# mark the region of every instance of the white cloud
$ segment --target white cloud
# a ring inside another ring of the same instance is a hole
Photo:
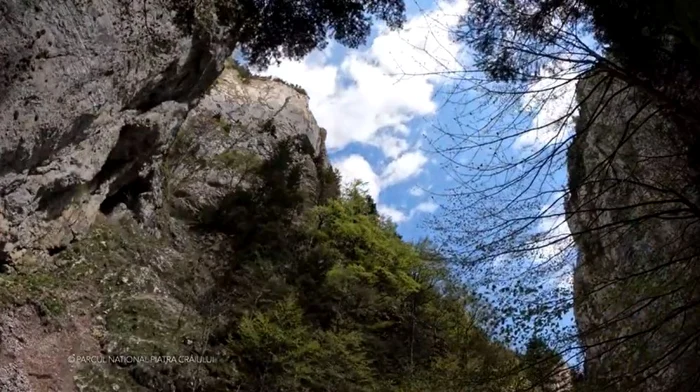
[[[427,158],[419,151],[412,151],[404,154],[388,164],[380,176],[378,175],[367,160],[358,154],[353,154],[342,158],[332,163],[340,173],[343,185],[347,186],[358,180],[364,183],[363,189],[378,203],[378,213],[389,218],[396,223],[401,223],[409,220],[419,214],[426,213],[434,213],[439,206],[431,201],[421,202],[406,212],[396,207],[380,203],[379,196],[382,190],[389,187],[407,180],[421,172],[423,165],[427,162]]]
[[[544,204],[540,210],[540,218],[535,231],[544,235],[539,245],[549,244],[545,247],[539,250],[538,261],[546,261],[562,252],[566,249],[571,246],[572,239],[568,224],[567,225],[564,203],[564,196],[560,191],[551,195],[548,202]]]
[[[385,205],[378,205],[378,211],[379,213],[389,218],[396,223],[402,223],[412,219],[420,214],[433,213],[440,207],[437,204],[431,201],[426,202],[422,202],[410,209],[408,213],[394,207]]]
[[[320,58],[322,60],[308,60],[304,62],[284,61],[277,65],[271,67],[263,74],[270,74],[289,82],[302,86],[310,97],[324,97],[333,95],[336,90],[336,82],[338,75],[338,68],[334,66],[325,64],[325,58],[316,53],[317,57],[310,57],[310,59]]]
[[[414,186],[409,189],[409,194],[413,195],[411,196],[419,197],[423,196],[425,194],[425,190],[417,186]]]
[[[429,202],[424,202],[420,203],[412,209],[412,214],[421,213],[433,213],[437,210],[439,206],[435,203],[431,201],[427,201]]]
[[[403,212],[399,210],[389,206],[384,205],[380,205],[376,208],[380,214],[391,219],[395,223],[402,223],[410,218]]]
[[[405,138],[401,138],[394,135],[382,133],[375,136],[369,143],[380,148],[384,155],[390,158],[395,158],[397,157],[409,149],[409,143]]]
[[[301,62],[284,61],[280,64],[269,68],[265,72],[301,86],[309,93],[311,109],[320,125],[328,130],[327,144],[330,149],[340,149],[354,142],[369,144],[379,147],[387,157],[395,158],[407,150],[408,146],[404,139],[409,135],[408,123],[414,119],[435,113],[437,109],[434,94],[439,85],[447,80],[439,72],[458,69],[462,46],[450,41],[450,30],[457,25],[459,18],[467,9],[467,0],[440,1],[432,11],[410,18],[401,30],[393,31],[382,25],[378,27],[377,35],[365,50],[350,50],[340,65],[330,64],[327,53],[315,53]],[[351,82],[341,84],[341,78]]]
[[[303,87],[310,97],[309,106],[319,125],[327,130],[326,146],[332,150],[341,150],[353,142],[378,147],[389,160],[388,164],[375,170],[365,158],[357,154],[346,156],[334,162],[346,185],[356,180],[364,181],[367,193],[379,204],[380,212],[398,223],[410,219],[416,214],[433,212],[436,207],[429,203],[422,203],[407,212],[378,202],[382,190],[413,178],[422,172],[428,161],[427,157],[408,141],[412,134],[411,121],[426,116],[434,115],[438,108],[435,98],[436,91],[449,82],[442,72],[461,68],[459,59],[463,57],[462,46],[451,41],[451,32],[467,9],[467,0],[444,0],[438,2],[433,9],[410,18],[400,30],[392,31],[382,24],[377,27],[375,38],[363,50],[349,50],[339,64],[332,63],[330,57],[332,50],[316,51],[300,62],[284,61],[265,70],[264,74],[276,76]]]
[[[374,171],[368,161],[363,157],[357,154],[353,154],[333,163],[334,167],[338,170],[342,178],[343,184],[347,186],[357,180],[359,180],[365,183],[364,188],[367,192],[375,201],[378,200],[380,189],[380,178]]]
[[[569,227],[566,221],[563,202],[563,196],[560,192],[552,195],[552,202],[546,204],[542,208],[540,212],[544,217],[540,218],[536,228],[537,232],[543,234],[543,238],[538,242],[531,244],[537,246],[541,246],[534,256],[533,261],[537,264],[542,265],[547,262],[551,271],[550,279],[552,284],[559,287],[571,289],[573,280],[573,271],[572,260],[566,258],[570,256],[569,252],[573,246],[573,241]]]
[[[466,12],[468,5],[467,0],[439,1],[434,9],[429,12],[417,15],[410,19],[401,30],[393,31],[382,29],[381,33],[373,42],[371,51],[374,56],[384,68],[395,74],[419,75],[420,76],[403,76],[404,80],[410,80],[416,78],[420,81],[426,77],[430,82],[442,81],[443,77],[439,72],[454,70],[459,67],[462,47],[450,39],[450,32],[459,22],[461,16]]]
[[[382,186],[390,186],[404,181],[417,175],[422,171],[423,167],[428,161],[427,157],[420,151],[411,151],[403,154],[396,159],[389,163],[383,171],[381,177]]]
[[[366,183],[365,189],[374,200],[378,201],[381,190],[400,183],[412,178],[421,173],[423,167],[428,161],[427,157],[420,151],[411,151],[403,154],[388,164],[381,173],[381,175],[377,174],[368,161],[360,155],[354,154],[344,157],[332,163],[339,171],[342,177],[344,184],[349,184],[356,180],[359,180]]]

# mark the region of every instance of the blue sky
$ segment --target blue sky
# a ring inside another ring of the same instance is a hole
[[[380,212],[393,219],[404,238],[413,240],[430,234],[421,223],[438,209],[439,200],[433,200],[429,193],[451,187],[449,177],[440,167],[440,160],[430,152],[425,137],[437,122],[448,128],[454,124],[455,111],[465,107],[443,106],[443,92],[449,92],[454,85],[443,73],[467,67],[469,59],[463,46],[451,40],[451,34],[468,8],[468,0],[407,0],[408,20],[400,31],[391,31],[381,24],[375,27],[371,36],[363,47],[351,50],[332,42],[322,51],[313,52],[302,61],[286,61],[263,72],[301,86],[309,93],[311,110],[319,124],[328,131],[327,146],[332,162],[347,182],[358,179],[366,183],[368,191],[378,203]],[[532,126],[546,124],[568,107],[558,101],[572,102],[573,88],[561,91],[561,99],[554,100],[532,117]],[[545,129],[523,135],[514,142],[513,150],[522,149],[549,139],[558,130]]]
[[[332,42],[325,50],[313,52],[302,61],[285,61],[263,72],[301,86],[308,92],[310,108],[320,126],[328,131],[327,145],[332,163],[340,171],[346,183],[358,179],[366,183],[366,190],[377,202],[380,213],[391,218],[397,224],[399,233],[406,239],[413,240],[432,235],[423,221],[439,212],[441,200],[433,198],[430,193],[450,188],[453,184],[437,156],[432,154],[426,142],[436,124],[446,127],[457,127],[455,120],[465,105],[444,106],[444,93],[449,93],[456,85],[443,73],[468,67],[469,58],[463,46],[451,40],[451,33],[468,9],[468,0],[407,1],[408,19],[401,31],[390,31],[380,24],[376,26],[366,44],[352,51]],[[559,135],[559,126],[544,127],[570,109],[574,97],[573,83],[557,91],[556,97],[538,97],[545,103],[537,108],[530,108],[523,102],[521,106],[527,126],[543,128],[514,139],[508,151],[515,155],[527,152],[529,148],[542,146],[553,138],[570,136],[571,126],[566,124],[566,131]],[[555,234],[568,235],[568,229],[562,218],[540,221],[540,229],[553,228]],[[555,187],[561,187],[566,179],[565,171],[554,175]],[[544,80],[543,84],[531,86],[536,91],[552,81]],[[570,281],[557,282],[567,286]]]
[[[449,174],[443,168],[444,160],[432,153],[427,141],[436,137],[435,125],[460,133],[460,122],[474,125],[488,117],[491,107],[459,104],[445,105],[445,97],[459,85],[449,77],[450,72],[468,69],[470,61],[466,48],[452,39],[452,33],[468,10],[468,0],[407,0],[407,20],[402,29],[393,31],[378,23],[364,46],[351,50],[332,42],[325,49],[311,53],[301,61],[286,60],[262,72],[304,87],[309,96],[309,106],[317,121],[328,133],[326,144],[332,163],[340,172],[346,184],[358,179],[366,184],[366,190],[376,200],[380,213],[392,219],[405,239],[414,240],[431,234],[423,222],[439,212],[441,200],[430,194],[454,187]],[[529,87],[533,93],[523,97],[517,107],[524,128],[537,128],[515,138],[501,151],[515,158],[554,141],[565,139],[571,134],[571,124],[564,124],[563,130],[554,122],[572,109],[575,83],[568,83],[554,94],[550,91],[538,92],[561,84],[564,66],[555,65],[542,68],[541,75],[552,75],[551,79],[543,79]],[[539,221],[539,230],[551,230],[557,235],[568,236],[568,229],[562,217]],[[566,179],[566,171],[560,170],[551,179],[553,189],[562,189]],[[489,160],[492,153],[488,152],[482,156],[457,156],[457,160]],[[459,92],[457,99],[469,97],[470,92]],[[542,209],[547,210],[551,201],[543,201]],[[563,211],[560,204],[553,207]]]
[[[449,31],[457,24],[459,16],[466,12],[467,2],[463,0],[435,2],[422,0],[407,3],[408,21],[400,31],[390,31],[382,25],[377,26],[364,46],[350,50],[332,42],[325,50],[312,53],[301,62],[283,61],[280,65],[269,68],[265,72],[301,86],[309,93],[310,107],[319,124],[328,130],[327,146],[332,163],[338,168],[346,181],[357,179],[367,183],[366,189],[377,201],[380,212],[397,223],[399,232],[407,239],[416,239],[428,234],[421,223],[427,216],[436,212],[438,205],[425,190],[437,190],[446,186],[446,175],[439,169],[439,164],[428,150],[423,133],[428,132],[433,121],[446,114],[439,111],[440,101],[436,94],[443,86],[444,82],[440,76],[405,76],[451,70],[459,67],[462,47],[450,41]]]

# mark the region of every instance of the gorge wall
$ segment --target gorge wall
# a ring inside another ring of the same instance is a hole
[[[105,1],[3,1],[0,5],[0,33],[4,37],[0,46],[1,79],[0,90],[0,224],[0,251],[5,262],[18,258],[25,248],[44,249],[61,248],[84,232],[113,186],[149,160],[149,156],[161,153],[186,117],[194,102],[216,79],[235,43],[213,23],[210,30],[187,36],[176,25],[174,12],[158,1]],[[80,207],[70,206],[77,194],[84,198]]]
[[[2,11],[0,61],[3,65],[0,89],[0,254],[4,264],[17,259],[27,250],[57,250],[79,238],[90,225],[103,202],[126,185],[138,180],[153,183],[160,181],[162,158],[175,140],[181,127],[192,130],[206,118],[234,133],[252,132],[274,116],[279,135],[238,137],[239,148],[259,153],[274,139],[283,139],[297,132],[308,133],[309,143],[318,156],[323,145],[323,136],[305,106],[305,96],[292,88],[280,83],[263,86],[264,81],[257,80],[235,87],[232,74],[225,75],[205,99],[198,99],[215,82],[235,44],[213,24],[195,35],[185,35],[175,24],[176,13],[159,2],[129,2],[105,0],[82,2],[3,1],[0,5]],[[213,156],[233,147],[234,142],[213,139],[196,154]],[[142,195],[155,200],[140,202],[142,210],[162,205],[159,195]],[[208,182],[197,197],[206,199],[216,185]],[[143,187],[159,192],[156,185],[143,183]],[[207,202],[190,199],[175,204]],[[176,176],[183,176],[182,168],[175,166]],[[192,136],[201,137],[201,131],[193,131]]]
[[[58,390],[228,390],[217,382],[234,369],[222,366],[204,374],[198,364],[151,364],[124,368],[66,361],[72,355],[187,353],[208,344],[203,334],[217,335],[206,312],[216,313],[217,298],[211,286],[218,274],[217,265],[230,240],[220,233],[196,230],[226,218],[221,207],[254,185],[262,163],[278,156],[281,146],[299,172],[304,202],[313,205],[322,196],[329,168],[324,145],[325,131],[316,124],[303,91],[280,81],[247,76],[225,61],[236,44],[213,23],[191,35],[178,28],[177,13],[158,1],[91,0],[87,1],[0,0],[0,187],[0,266],[5,274],[0,281],[0,390],[11,392]],[[568,221],[581,254],[575,277],[575,314],[587,348],[586,377],[601,387],[640,391],[691,390],[695,380],[686,378],[697,361],[697,265],[698,209],[697,175],[688,168],[689,154],[675,127],[637,92],[598,76],[578,85],[581,107],[576,137],[569,156],[571,196],[568,202]],[[514,357],[505,350],[495,350],[483,336],[478,343],[499,357],[475,360],[492,367]],[[553,388],[568,391],[570,376]],[[446,370],[462,369],[449,361]],[[432,320],[447,313],[439,309]]]
[[[697,337],[700,320],[698,281],[699,273],[700,198],[697,173],[692,169],[693,153],[684,136],[688,131],[675,123],[672,113],[660,109],[644,93],[602,73],[598,73],[579,83],[576,94],[581,105],[574,141],[569,152],[568,168],[571,193],[567,205],[568,223],[580,253],[574,280],[574,300],[575,314],[586,352],[585,374],[592,390],[637,391],[694,391],[698,381],[697,364],[699,360]]]
[[[196,232],[191,226],[211,223],[227,197],[252,183],[251,174],[285,145],[292,161],[301,169],[301,188],[310,204],[318,197],[321,174],[329,169],[325,151],[325,131],[319,128],[308,109],[308,98],[301,90],[277,80],[241,76],[232,63],[225,63],[236,44],[212,22],[207,30],[185,35],[176,23],[176,12],[157,1],[98,0],[94,1],[0,1],[0,177],[0,265],[5,275],[0,282],[0,390],[11,392],[57,390],[127,390],[189,388],[198,366],[184,366],[187,382],[167,372],[168,364],[145,367],[130,376],[66,359],[71,355],[97,355],[102,353],[181,352],[202,332],[202,316],[194,309],[211,299],[205,296],[214,271],[210,264],[219,248],[217,237]],[[176,333],[162,332],[177,325]],[[64,322],[54,322],[59,313]],[[157,340],[161,332],[168,340]]]

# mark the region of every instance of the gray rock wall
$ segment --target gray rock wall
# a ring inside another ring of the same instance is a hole
[[[261,160],[277,141],[300,135],[311,146],[311,153],[301,157],[311,186],[315,181],[314,157],[325,156],[323,134],[308,110],[308,97],[282,82],[254,78],[243,81],[232,68],[217,79],[235,44],[213,26],[195,36],[184,35],[175,25],[173,13],[157,1],[97,0],[84,1],[0,0],[0,150],[0,265],[19,261],[28,250],[55,252],[84,235],[102,207],[103,213],[125,207],[133,211],[140,221],[157,235],[157,213],[168,199],[179,216],[190,218],[220,200],[242,176],[246,166]],[[267,121],[274,125],[275,134],[260,132]]]
[[[567,204],[568,222],[580,252],[574,279],[576,320],[586,349],[586,379],[594,385],[593,390],[658,391],[691,391],[700,357],[697,351],[697,335],[700,325],[697,284],[700,273],[699,255],[700,221],[697,177],[689,165],[690,155],[681,130],[640,92],[599,75],[578,84],[578,98],[582,103],[574,142],[570,149],[568,166],[571,194]]]
[[[196,37],[183,35],[174,25],[172,13],[157,1],[92,0],[82,1],[3,0],[0,4],[0,122],[0,249],[4,259],[16,259],[25,248],[60,248],[86,230],[113,182],[126,172],[144,163],[147,155],[156,153],[185,117],[189,104],[214,81],[234,45],[223,36],[201,34]]]
[[[38,297],[93,273],[102,293],[81,286],[74,291],[86,297],[80,314],[120,314],[114,298],[144,300],[133,293],[147,293],[147,314],[173,316],[166,327],[179,323],[184,307],[171,294],[187,291],[174,280],[153,278],[155,271],[174,270],[207,275],[209,243],[189,228],[205,214],[215,212],[227,195],[246,185],[254,171],[282,141],[292,139],[305,148],[291,156],[303,167],[302,185],[310,194],[318,191],[320,168],[328,169],[325,147],[325,131],[319,128],[309,110],[307,96],[284,82],[254,77],[243,80],[235,69],[223,66],[234,46],[231,41],[210,31],[193,37],[182,34],[174,25],[172,13],[155,1],[100,0],[0,0],[0,135],[0,273],[14,272],[0,278],[0,306],[0,391],[39,392],[48,388],[110,390],[131,381],[109,379],[98,370],[67,363],[69,354],[110,354],[114,344],[127,352],[142,340],[136,331],[122,335],[104,331],[104,319],[65,315],[72,321],[57,332],[49,328]],[[151,375],[149,379],[171,386],[181,381],[164,375]],[[84,272],[66,271],[66,259],[89,267]],[[85,260],[72,251],[90,248]],[[14,300],[35,305],[7,306]],[[6,283],[26,279],[43,283]]]
[[[325,161],[325,142],[323,134],[309,110],[307,96],[282,82],[263,78],[242,78],[234,68],[227,68],[204,98],[192,109],[183,125],[166,161],[168,187],[172,197],[170,201],[176,215],[192,219],[204,211],[215,207],[229,193],[240,185],[245,185],[247,178],[264,159],[268,158],[278,143],[286,139],[297,139],[308,146],[308,154],[300,154],[295,157],[305,170],[305,188],[314,193],[317,182],[317,176],[314,158]]]

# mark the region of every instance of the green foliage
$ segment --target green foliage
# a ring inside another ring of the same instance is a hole
[[[521,375],[510,373],[517,363],[517,356],[489,340],[466,310],[473,301],[465,289],[451,274],[446,264],[428,243],[413,245],[405,242],[377,213],[374,201],[356,186],[340,194],[338,173],[317,161],[323,197],[317,206],[305,210],[298,207],[304,202],[299,190],[300,172],[295,157],[305,147],[292,140],[281,144],[259,170],[259,183],[240,192],[222,205],[215,222],[209,228],[229,235],[232,257],[223,267],[214,297],[220,298],[221,305],[217,317],[221,325],[210,339],[220,353],[234,362],[238,376],[231,382],[242,391],[418,391],[437,387],[441,390],[507,391],[521,380]]]
[[[231,123],[227,120],[219,116],[216,120],[218,124],[217,124],[223,131],[226,135],[230,135],[231,131],[233,127]]]
[[[303,95],[308,96],[308,94],[304,88],[299,85],[285,81],[279,78],[273,76],[272,80],[280,82],[289,86],[299,93]]]
[[[328,200],[337,199],[340,197],[340,190],[341,186],[340,181],[340,174],[336,169],[321,160],[316,160],[315,164],[319,181],[317,203],[320,205],[325,204]]]
[[[529,382],[539,390],[549,392],[548,385],[553,376],[563,362],[561,356],[554,350],[548,347],[547,343],[537,336],[533,336],[527,345],[525,354],[523,358],[523,366],[525,374]]]
[[[207,0],[203,1],[179,0],[168,0],[169,8],[175,12],[177,25],[186,32],[203,34],[213,30],[213,14],[218,23],[227,29],[236,41],[250,64],[262,67],[283,57],[299,59],[314,49],[326,47],[327,40],[331,38],[349,47],[356,47],[363,43],[370,32],[372,22],[375,18],[384,22],[391,28],[400,27],[405,19],[405,6],[402,0],[351,0],[331,1],[305,0],[292,2],[277,0],[273,1],[253,0]]]
[[[295,84],[290,84],[290,85],[294,90],[303,95],[308,96],[308,94],[304,88],[299,85]]]
[[[215,364],[138,364],[131,366],[82,366],[76,374],[76,384],[89,390],[220,391],[348,391],[513,391],[524,377],[513,372],[518,358],[510,351],[490,341],[466,309],[475,302],[428,241],[416,245],[404,242],[392,226],[378,216],[374,200],[356,186],[340,193],[338,174],[320,158],[315,162],[323,195],[308,209],[301,187],[304,179],[300,157],[308,153],[309,146],[301,140],[291,139],[281,142],[264,163],[260,162],[251,181],[223,201],[218,211],[193,230],[195,241],[180,241],[175,252],[166,238],[154,239],[127,216],[118,223],[105,220],[86,238],[72,245],[58,256],[65,264],[59,272],[28,274],[0,280],[0,306],[23,304],[31,297],[38,301],[47,319],[67,317],[79,308],[92,309],[103,318],[104,328],[93,333],[114,355],[200,355],[218,358]],[[220,163],[233,164],[243,158],[233,153],[216,158]],[[65,298],[79,296],[83,302],[71,302]],[[188,238],[178,233],[178,240]]]
[[[248,170],[259,167],[262,163],[262,161],[258,155],[247,150],[235,150],[231,149],[219,154],[214,157],[214,163],[233,170]]]
[[[361,336],[356,333],[333,333],[311,329],[304,323],[303,312],[294,298],[288,297],[266,312],[255,311],[253,315],[244,317],[239,324],[237,338],[230,341],[230,345],[237,354],[237,363],[243,377],[241,381],[252,390],[343,390],[347,391],[371,390],[372,379],[369,361],[364,355]]]

